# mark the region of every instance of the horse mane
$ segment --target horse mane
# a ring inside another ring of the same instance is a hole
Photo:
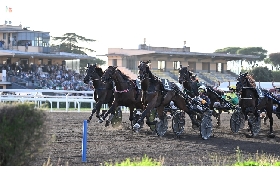
[[[95,69],[96,72],[101,78],[103,74],[104,73],[102,69],[102,68],[96,66]]]
[[[254,79],[253,79],[252,75],[248,74],[247,73],[246,77],[248,81],[252,87],[256,88],[256,84]]]
[[[117,72],[118,70],[123,79],[127,81],[127,80],[131,80],[131,78],[123,73],[123,72],[118,69],[117,68]]]

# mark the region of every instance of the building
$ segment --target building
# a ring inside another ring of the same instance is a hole
[[[191,52],[189,47],[184,46],[180,48],[156,47],[148,46],[145,44],[140,44],[138,49],[108,48],[108,54],[104,55],[108,57],[108,65],[121,66],[135,72],[138,70],[138,65],[140,61],[151,60],[151,69],[160,71],[167,72],[178,71],[180,65],[185,66],[189,66],[190,70],[196,73],[225,73],[229,72],[228,69],[227,62],[231,61],[249,59],[258,59],[260,56],[244,55],[229,54],[213,53],[207,53]]]
[[[79,67],[80,67],[79,63],[80,59],[89,59],[96,58],[91,56],[75,54],[59,52],[59,50],[56,51],[52,49],[49,44],[50,40],[50,32],[34,31],[28,30],[28,28],[22,28],[22,25],[14,26],[5,24],[0,26],[0,67],[5,64],[28,65],[34,64],[41,65],[52,65],[56,64],[63,65],[70,69],[77,70],[75,71],[79,72]]]
[[[254,59],[258,59],[260,56],[244,55],[229,54],[213,53],[206,53],[190,52],[190,47],[177,48],[159,47],[154,47],[141,44],[138,49],[109,48],[107,56],[108,58],[108,65],[119,66],[127,67],[132,70],[137,70],[137,67],[140,61],[145,60],[151,60],[152,67],[150,68],[165,71],[169,71],[179,69],[180,65],[184,66],[188,66],[193,72],[197,72],[201,71],[206,72],[218,72],[225,73],[227,70],[227,62],[234,60]]]

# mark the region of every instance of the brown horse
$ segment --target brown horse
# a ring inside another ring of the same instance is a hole
[[[241,108],[242,112],[245,116],[245,120],[248,120],[249,129],[251,130],[251,134],[250,137],[252,137],[257,136],[259,131],[260,131],[260,123],[261,125],[260,112],[263,110],[265,110],[270,122],[270,130],[268,134],[269,137],[276,137],[273,133],[273,119],[272,115],[273,109],[273,99],[270,97],[268,92],[260,89],[256,87],[255,81],[251,75],[247,72],[245,73],[240,73],[240,74],[237,80],[236,87],[236,91],[240,93],[241,97],[239,104]]]
[[[231,108],[232,108],[226,100],[222,99],[222,94],[220,91],[212,89],[214,88],[210,86],[205,86],[207,91],[206,94],[209,98],[211,102],[209,106],[213,113],[213,115],[217,120],[217,127],[221,126],[220,125],[220,115],[222,112],[222,110],[227,110],[227,111]],[[179,75],[178,79],[179,83],[183,85],[184,90],[184,94],[185,93],[192,97],[198,96],[198,88],[203,84],[201,84],[194,78],[197,76],[193,76],[192,71],[191,73],[188,69],[188,67],[182,67],[182,65],[181,64],[179,71]],[[216,102],[219,101],[224,104],[228,104],[230,106],[223,109],[220,109],[218,114],[214,109],[214,103]]]
[[[105,71],[102,77],[102,81],[106,83],[110,83],[110,82],[114,81],[115,85],[114,93],[114,97],[115,99],[112,106],[110,108],[104,115],[101,120],[105,120],[108,115],[109,114],[115,111],[115,109],[119,106],[124,106],[129,107],[130,111],[130,114],[129,119],[132,123],[133,119],[133,113],[135,108],[138,109],[142,110],[144,109],[143,105],[141,101],[141,93],[138,89],[136,85],[136,81],[134,81],[124,74],[115,66],[109,66]],[[108,126],[111,121],[113,117],[113,115],[111,115],[107,121],[106,119],[106,126]]]
[[[162,103],[166,94],[173,94],[167,90],[164,89],[164,86],[161,80],[161,79],[154,75],[152,73],[149,68],[149,65],[150,61],[141,61],[139,67],[138,65],[139,71],[139,76],[138,76],[141,82],[142,96],[142,102],[144,106],[144,110],[142,113],[141,118],[137,121],[133,127],[134,131],[139,131],[139,130],[144,119],[145,118],[150,115],[151,111],[155,108],[157,108],[158,120],[151,123],[150,124],[150,120],[145,122],[149,125],[159,122],[160,122],[161,124],[164,119],[163,113],[164,107],[161,109],[158,108]]]
[[[85,77],[84,78],[84,83],[87,84],[91,81],[93,82],[94,90],[95,88],[94,94],[94,98],[96,102],[96,105],[91,114],[88,120],[89,123],[92,118],[93,115],[96,111],[96,116],[99,120],[100,116],[100,111],[102,104],[107,104],[109,108],[110,107],[111,107],[114,100],[113,87],[113,82],[102,83],[101,78],[103,74],[103,70],[95,64],[96,65],[92,65],[88,66],[87,73]]]

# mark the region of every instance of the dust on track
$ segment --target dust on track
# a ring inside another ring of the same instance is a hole
[[[203,140],[200,136],[198,131],[192,129],[189,117],[186,117],[186,123],[184,132],[179,138],[175,137],[171,127],[171,120],[168,120],[169,126],[167,133],[163,137],[159,137],[145,125],[138,134],[132,131],[128,118],[128,114],[123,114],[122,124],[118,127],[114,128],[111,126],[105,128],[105,123],[98,123],[95,117],[88,123],[87,148],[87,162],[82,162],[82,135],[83,121],[89,118],[89,112],[48,112],[48,119],[47,123],[49,140],[44,147],[44,151],[37,156],[35,161],[29,164],[35,166],[42,166],[50,156],[52,165],[85,166],[99,166],[107,162],[121,162],[127,158],[134,159],[140,158],[146,155],[151,158],[164,161],[164,165],[169,166],[210,165],[225,165],[236,160],[235,154],[238,146],[245,155],[260,153],[265,153],[277,156],[280,156],[280,121],[274,114],[274,128],[276,137],[272,139],[267,137],[268,125],[262,125],[260,134],[255,138],[248,138],[245,136],[247,123],[241,132],[235,134],[230,131],[230,114],[225,113],[221,114],[221,128],[214,128],[213,135],[209,140]],[[213,126],[216,122],[216,118],[212,118]]]

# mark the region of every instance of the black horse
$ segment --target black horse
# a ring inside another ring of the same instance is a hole
[[[141,101],[142,93],[141,95],[141,90],[138,90],[138,88],[136,84],[136,81],[131,79],[126,75],[121,72],[116,66],[109,66],[105,71],[102,77],[102,81],[106,83],[110,83],[110,82],[114,81],[115,84],[114,95],[115,100],[110,108],[104,115],[101,120],[105,120],[108,115],[109,114],[115,111],[115,109],[119,106],[124,106],[129,107],[130,111],[130,114],[129,119],[132,123],[133,119],[133,113],[135,108],[140,110],[144,109],[143,105]],[[113,117],[113,115],[112,114],[108,120],[106,120],[106,126],[108,126],[111,121]]]
[[[273,111],[273,99],[269,96],[269,92],[262,89],[257,88],[255,82],[255,81],[251,75],[248,72],[244,73],[240,73],[240,74],[237,80],[236,87],[236,91],[240,93],[241,96],[240,100],[239,105],[241,108],[242,112],[245,116],[245,120],[248,120],[249,129],[251,130],[251,137],[257,136],[260,129],[261,121],[260,117],[260,113],[264,110],[266,111],[266,114],[269,119],[270,125],[270,129],[268,134],[269,135],[267,136],[272,138],[276,136],[273,133],[273,119],[272,115]],[[250,116],[249,114],[254,114]]]
[[[175,94],[170,90],[166,90],[161,80],[161,79],[151,73],[149,65],[150,61],[141,61],[139,67],[138,65],[139,70],[139,74],[138,76],[140,80],[141,84],[142,94],[142,101],[145,110],[143,111],[140,119],[135,123],[133,127],[134,131],[139,131],[140,128],[143,123],[144,118],[145,118],[151,114],[151,110],[153,110],[156,108],[157,113],[158,117],[156,120],[150,123],[150,121],[146,121],[147,125],[150,125],[156,123],[157,126],[163,126],[163,128],[166,128],[165,122],[165,116],[163,115],[164,107],[171,101],[167,99],[164,103],[165,97],[166,95],[171,94]]]
[[[182,65],[180,65],[179,73],[178,82],[183,85],[184,91],[184,93],[188,94],[192,98],[198,95],[198,88],[200,85],[200,83],[194,78],[197,76],[193,76],[192,72],[188,70],[188,67],[182,67]]]
[[[103,72],[102,68],[98,67],[96,64],[88,66],[86,77],[85,75],[84,79],[84,83],[87,84],[91,81],[93,82],[93,86],[95,90],[94,93],[94,97],[96,104],[95,108],[93,109],[91,114],[88,120],[89,123],[92,118],[93,115],[96,111],[96,117],[99,119],[102,115],[100,117],[100,111],[102,104],[107,104],[109,108],[111,107],[114,100],[113,87],[113,82],[102,83],[101,78],[104,72]]]
[[[232,108],[232,107],[229,102],[222,98],[223,93],[221,91],[217,90],[216,90],[211,86],[207,86],[198,82],[199,81],[195,79],[196,76],[192,74],[192,72],[188,70],[188,67],[182,67],[182,65],[181,64],[179,71],[179,75],[178,79],[179,83],[183,85],[184,89],[184,93],[185,93],[192,97],[198,96],[198,88],[203,85],[205,86],[207,92],[206,93],[206,94],[209,98],[211,102],[209,106],[210,110],[212,110],[213,115],[217,120],[217,127],[219,127],[221,122],[220,121],[220,115],[222,112],[223,111],[227,111]],[[223,105],[221,108],[220,107],[217,113],[215,110],[214,103],[218,101]]]

